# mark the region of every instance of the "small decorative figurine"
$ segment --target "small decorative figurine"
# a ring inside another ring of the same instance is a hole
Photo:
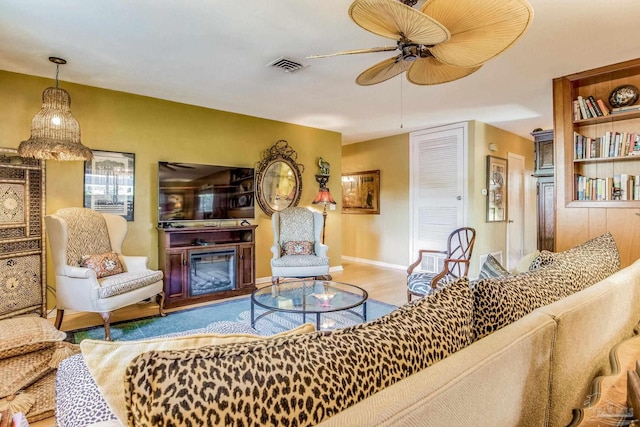
[[[329,162],[324,161],[322,158],[320,158],[318,164],[320,168],[320,175],[330,175],[330,166]]]

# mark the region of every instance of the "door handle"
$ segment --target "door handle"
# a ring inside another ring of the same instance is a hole
[[[508,223],[512,223],[515,221],[513,220],[508,220]]]
[[[458,200],[462,200],[462,196],[457,196],[456,199]]]

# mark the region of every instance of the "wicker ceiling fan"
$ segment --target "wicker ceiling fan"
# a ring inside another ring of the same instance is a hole
[[[178,168],[183,169],[195,169],[193,166],[181,164],[182,163],[168,162],[159,162],[160,167],[162,167],[172,171],[176,171]]]
[[[527,0],[427,0],[420,10],[412,9],[418,0],[354,0],[348,12],[352,20],[362,28],[378,35],[396,40],[396,46],[345,51],[326,55],[315,55],[308,58],[320,58],[343,55],[400,50],[398,55],[374,65],[363,72],[356,79],[357,84],[366,86],[380,83],[406,71],[407,79],[416,85],[435,85],[455,80],[467,76],[476,71],[486,62],[506,50],[525,33],[533,18],[533,11]]]

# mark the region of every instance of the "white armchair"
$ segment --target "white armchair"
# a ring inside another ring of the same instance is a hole
[[[329,259],[327,255],[328,247],[321,242],[321,235],[323,227],[323,218],[321,213],[312,211],[306,208],[298,207],[291,207],[272,214],[272,223],[274,238],[274,243],[271,249],[273,256],[271,260],[272,278],[272,283],[278,283],[280,278],[302,278],[323,276],[330,279],[329,270]]]
[[[45,217],[46,229],[55,270],[56,284],[57,313],[55,325],[59,330],[66,309],[79,311],[99,313],[103,318],[105,330],[105,339],[110,341],[110,323],[113,310],[121,308],[155,296],[159,306],[159,314],[165,316],[163,309],[164,298],[162,272],[147,269],[147,258],[142,256],[126,256],[121,253],[122,244],[127,233],[127,223],[125,219],[116,215],[98,213],[90,209],[82,208],[65,208]],[[83,257],[103,255],[113,254],[103,259],[107,268],[114,268],[110,272],[123,271],[116,274],[96,272],[95,269],[83,267]]]

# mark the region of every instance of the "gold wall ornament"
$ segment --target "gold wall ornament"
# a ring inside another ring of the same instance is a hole
[[[304,169],[304,165],[297,163],[297,153],[288,144],[287,140],[280,140],[262,153],[262,158],[258,163],[256,169],[256,200],[264,213],[270,216],[276,211],[280,211],[288,207],[298,206],[302,192],[302,173]]]
[[[80,127],[78,122],[71,112],[70,107],[71,100],[68,92],[58,87],[58,80],[59,66],[67,63],[63,58],[49,57],[50,61],[56,64],[56,87],[50,87],[45,89],[42,96],[43,101],[41,110],[33,117],[31,127],[31,135],[29,139],[21,142],[18,151],[19,156],[47,160],[91,160],[93,156],[92,151],[81,143],[80,134]]]

